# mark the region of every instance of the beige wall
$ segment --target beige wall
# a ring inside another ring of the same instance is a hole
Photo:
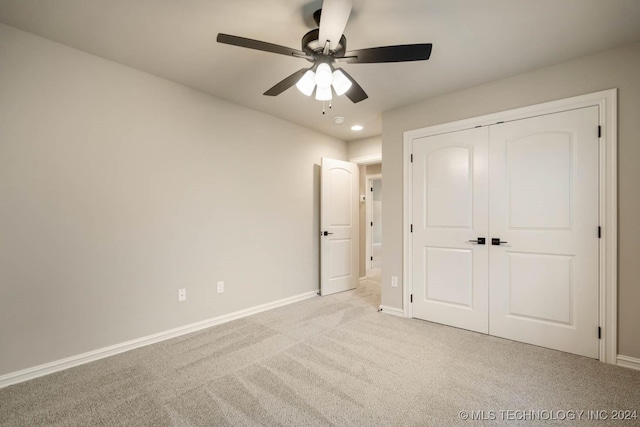
[[[640,180],[640,43],[628,46],[465,90],[430,99],[383,114],[383,173],[384,177],[382,299],[382,305],[402,308],[402,286],[392,288],[389,281],[392,275],[402,278],[402,176],[403,131],[410,130],[486,114],[618,87],[619,199],[618,209],[619,221],[619,284],[618,352],[623,355],[640,358],[640,258],[640,192],[637,188]]]
[[[381,174],[382,172],[382,165],[380,164],[373,164],[369,165],[366,165],[366,175],[372,175]]]
[[[0,375],[243,309],[318,289],[319,231],[319,163],[322,156],[347,160],[346,143],[97,57],[0,25]],[[187,302],[177,303],[177,288],[187,288]],[[225,293],[216,294],[216,281],[225,280]]]
[[[357,140],[348,141],[348,159],[357,159],[365,157],[376,156],[381,156],[382,150],[382,139],[381,135]]]

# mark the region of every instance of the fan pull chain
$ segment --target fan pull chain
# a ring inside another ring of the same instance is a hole
[[[322,114],[324,115],[326,114],[325,101],[323,101],[323,109]],[[332,109],[332,102],[330,99],[329,104],[329,109]]]

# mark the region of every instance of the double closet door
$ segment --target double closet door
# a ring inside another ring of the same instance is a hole
[[[421,138],[413,140],[412,201],[412,232],[413,317],[595,358],[599,357],[598,330],[599,255],[598,232],[599,221],[598,196],[598,108],[596,106]]]

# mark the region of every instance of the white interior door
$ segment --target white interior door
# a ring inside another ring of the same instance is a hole
[[[419,318],[484,333],[488,333],[488,245],[472,241],[488,237],[487,187],[488,131],[486,127],[415,139],[413,145],[413,227],[412,240],[413,284],[413,316]]]
[[[598,229],[599,224],[598,183],[599,146],[598,135],[598,107],[594,106],[484,127],[416,139],[413,143],[412,200],[412,234],[413,316],[419,318],[595,358],[599,356],[598,327],[599,256]],[[486,245],[468,243],[479,237],[486,237]]]
[[[320,203],[321,211],[320,219],[321,225],[321,283],[320,290],[322,296],[344,291],[357,287],[359,280],[359,211],[358,207],[359,175],[357,164],[322,157],[321,170],[321,199]]]
[[[492,238],[498,238],[506,243],[490,246],[490,334],[595,358],[599,356],[598,329],[598,135],[598,106],[564,112],[490,126],[490,229]]]

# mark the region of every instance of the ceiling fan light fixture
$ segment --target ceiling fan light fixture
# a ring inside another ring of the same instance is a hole
[[[315,82],[318,88],[330,88],[333,79],[331,67],[326,63],[320,63],[316,69],[315,78]]]
[[[311,96],[315,87],[315,74],[312,70],[308,70],[303,76],[296,84],[296,86],[300,92],[307,96]]]
[[[345,95],[354,104],[366,100],[368,96],[359,84],[345,70],[336,71],[333,65],[336,61],[345,61],[354,64],[394,63],[427,60],[431,57],[432,43],[419,43],[383,46],[347,51],[347,42],[344,32],[352,11],[354,0],[317,0],[323,4],[313,15],[318,28],[307,32],[301,39],[301,50],[279,45],[265,41],[219,33],[216,39],[219,43],[307,60],[312,63],[311,68],[302,68],[282,80],[263,94],[267,96],[276,96],[295,85],[305,95],[312,96],[315,91],[317,100],[331,100],[333,92],[338,96]]]
[[[316,97],[315,95],[316,100],[323,101],[330,101],[332,98],[332,92],[330,84],[328,87],[322,87],[318,86],[316,89]]]
[[[333,73],[332,85],[337,95],[340,96],[346,93],[352,86],[352,82],[339,70],[335,70]]]

